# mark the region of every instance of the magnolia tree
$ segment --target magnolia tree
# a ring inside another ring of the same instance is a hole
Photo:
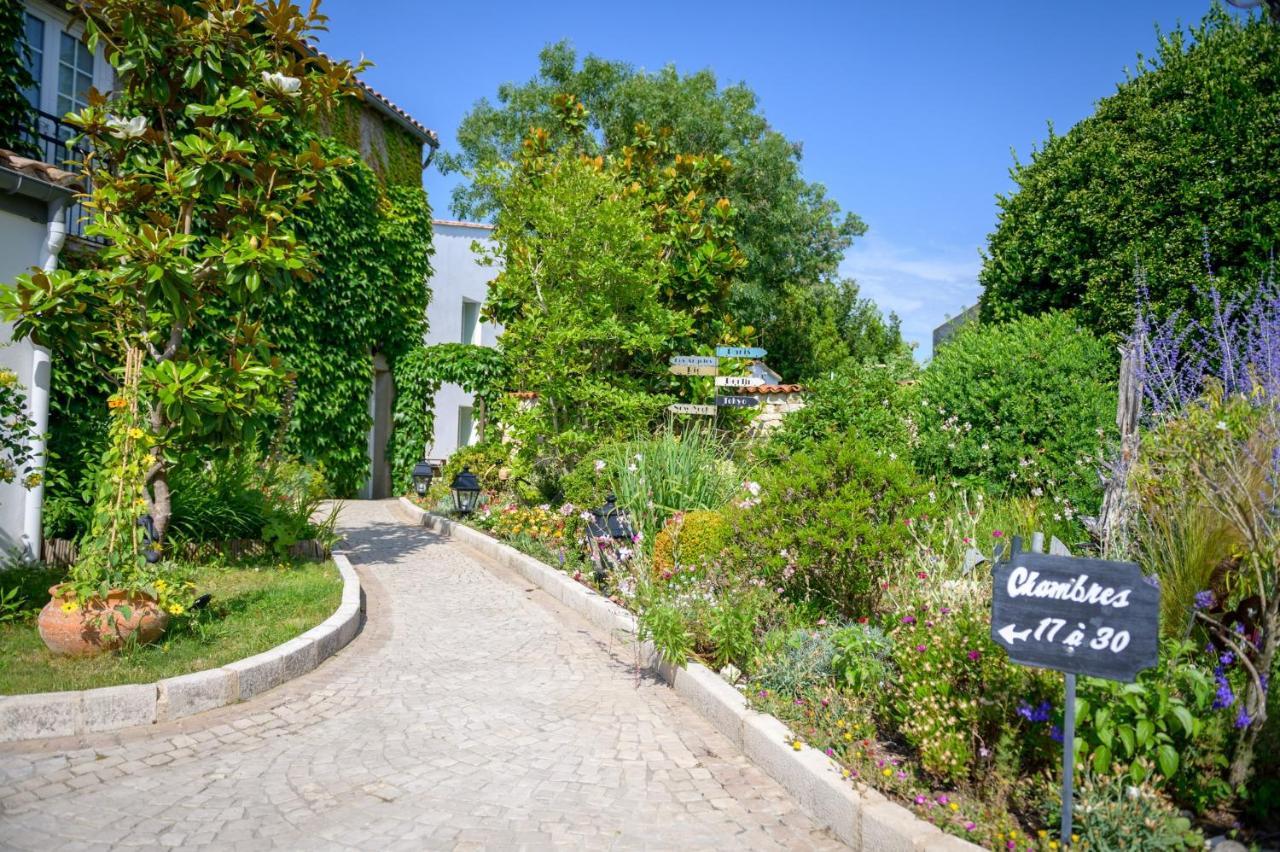
[[[291,219],[342,162],[323,155],[305,119],[351,89],[356,69],[316,53],[312,37],[326,22],[314,2],[306,13],[284,0],[204,0],[194,3],[157,0],[81,0],[74,9],[83,18],[89,45],[102,45],[120,84],[109,98],[93,90],[86,108],[67,117],[87,141],[82,165],[92,188],[83,200],[91,218],[85,232],[105,239],[106,246],[83,269],[24,275],[3,296],[3,306],[20,334],[54,347],[61,341],[88,339],[116,364],[138,364],[111,404],[120,422],[104,465],[104,478],[141,476],[133,506],[124,496],[135,482],[100,489],[95,512],[115,515],[95,525],[94,536],[122,540],[114,531],[148,509],[158,538],[164,536],[171,514],[169,471],[180,455],[192,448],[231,445],[275,409],[281,375],[258,316],[266,292],[307,276],[312,256],[295,235]]]

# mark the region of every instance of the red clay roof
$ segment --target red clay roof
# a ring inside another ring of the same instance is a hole
[[[781,394],[798,393],[804,391],[804,386],[797,384],[782,384],[780,385],[762,385],[751,387],[742,387],[735,389],[743,393],[768,394]]]
[[[84,187],[80,175],[45,163],[22,156],[11,150],[0,148],[0,165],[29,177],[72,190],[82,191]]]

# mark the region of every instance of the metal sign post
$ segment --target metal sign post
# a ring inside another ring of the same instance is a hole
[[[1030,552],[1021,550],[1021,539],[1015,537],[1009,560],[993,568],[992,640],[1006,649],[1011,660],[1019,664],[1059,670],[1066,674],[1063,731],[1062,843],[1070,843],[1072,819],[1076,674],[1132,682],[1140,671],[1158,664],[1160,588],[1143,574],[1137,564],[1042,553],[1043,535],[1036,534]]]

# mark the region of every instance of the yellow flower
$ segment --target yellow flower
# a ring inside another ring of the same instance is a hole
[[[851,774],[849,768],[842,768],[842,778],[848,778]]]
[[[847,742],[852,741],[853,738],[851,732],[845,732],[843,735],[843,739]]]
[[[60,608],[65,613],[71,613],[76,611],[79,607],[75,602],[67,601],[62,603]]]
[[[1071,839],[1072,843],[1076,843],[1080,840],[1078,834],[1074,833],[1071,835]]]
[[[163,591],[167,586],[166,580],[161,579],[157,579],[154,584],[155,589],[158,591]]]
[[[1038,836],[1041,838],[1045,838],[1048,834],[1047,830],[1042,829],[1038,831]]]
[[[1059,843],[1055,840],[1051,840],[1048,845],[1050,850],[1057,850],[1059,847]]]
[[[792,744],[793,750],[798,751],[802,750],[803,745],[799,739],[795,739]]]
[[[953,802],[949,803],[949,808],[953,811],[958,811],[959,807],[957,803]]]
[[[128,430],[129,437],[135,439],[135,440],[140,439],[144,436],[143,430],[137,427],[133,427]]]
[[[173,615],[181,615],[184,611],[184,607],[179,604],[172,604],[168,607],[168,611]]]

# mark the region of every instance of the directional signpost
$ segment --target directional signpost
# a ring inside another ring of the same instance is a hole
[[[719,359],[715,356],[675,356],[670,359],[670,364],[674,366],[702,366],[717,367]]]
[[[724,358],[760,359],[764,357],[767,353],[765,349],[757,347],[748,347],[718,346],[716,349],[716,356]]]
[[[715,378],[715,386],[720,387],[753,387],[765,385],[764,379],[757,376],[720,376]]]
[[[1081,674],[1121,681],[1133,681],[1138,673],[1157,664],[1160,588],[1144,576],[1137,564],[1022,551],[1020,539],[1015,538],[1010,558],[994,568],[991,636],[1016,663],[1066,672],[1063,736],[1063,780],[1062,831],[1064,847],[1071,836],[1075,676]]]
[[[753,407],[759,405],[759,401],[756,397],[734,395],[728,396],[716,395],[714,404],[718,407],[736,408]]]
[[[668,410],[674,413],[681,414],[704,415],[709,415],[714,416],[716,413],[716,406],[712,405],[703,405],[680,403],[668,405]]]
[[[677,375],[692,376],[716,376],[718,371],[718,367],[714,365],[680,364],[674,364],[668,367],[670,373]]]

